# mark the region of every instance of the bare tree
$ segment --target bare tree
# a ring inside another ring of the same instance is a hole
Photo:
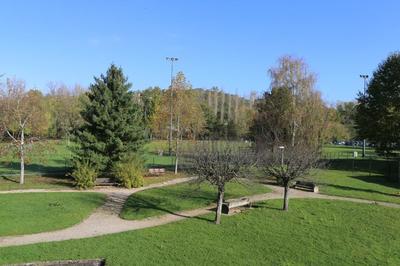
[[[224,117],[225,103],[225,95],[224,91],[221,90],[221,99],[220,114],[220,122],[222,125],[224,121]]]
[[[228,115],[228,121],[231,121],[231,115],[232,111],[231,113],[232,103],[232,95],[230,94],[228,94],[228,112],[227,117]]]
[[[216,118],[218,111],[218,99],[219,91],[217,87],[213,87],[212,90],[213,90],[214,104],[214,114]]]
[[[215,223],[220,225],[221,219],[222,206],[224,199],[225,187],[226,183],[230,182],[235,179],[241,177],[246,177],[246,170],[255,162],[250,158],[254,158],[253,153],[249,148],[240,148],[233,145],[219,142],[204,142],[193,146],[192,150],[188,156],[191,159],[194,172],[198,177],[198,181],[202,182],[206,181],[216,187],[218,191],[216,212],[215,217]]]
[[[210,90],[209,89],[207,93],[208,101],[208,107],[211,108],[212,104],[212,91]]]
[[[31,145],[34,141],[38,139],[37,136],[48,129],[46,117],[43,112],[44,108],[42,94],[38,91],[33,90],[26,92],[25,87],[25,83],[22,81],[8,79],[5,90],[2,88],[0,92],[0,122],[2,129],[11,140],[12,145],[17,148],[20,160],[20,184],[24,184],[25,153],[27,145]],[[29,135],[25,135],[28,131]]]
[[[239,104],[239,97],[236,93],[235,98],[235,103],[234,116],[234,120],[235,118],[234,122],[237,123],[238,121]]]
[[[284,187],[284,195],[283,210],[287,211],[289,202],[289,190],[292,181],[304,177],[309,174],[312,169],[318,166],[319,160],[320,150],[310,145],[297,144],[296,146],[288,145],[287,147],[281,146],[277,149],[270,148],[260,149],[258,162],[268,177],[276,178],[278,184]]]

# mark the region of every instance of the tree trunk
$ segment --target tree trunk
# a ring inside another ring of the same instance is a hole
[[[220,121],[222,125],[224,122],[224,117],[225,105],[224,107],[225,103],[225,94],[222,90],[221,93],[221,102],[220,117]]]
[[[397,172],[398,176],[398,182],[400,185],[400,159],[398,162],[398,174]]]
[[[288,211],[289,197],[289,183],[287,183],[286,185],[285,183],[284,190],[284,196],[283,209],[284,211]]]
[[[172,154],[172,139],[173,135],[172,130],[173,122],[172,105],[173,96],[173,92],[172,88],[173,86],[172,73],[171,75],[171,83],[169,105],[170,116],[169,133],[168,142],[169,140],[169,156],[173,155]]]
[[[220,189],[219,187],[218,192],[217,206],[215,220],[215,224],[220,224],[221,222],[222,207],[224,196],[224,189]]]
[[[20,183],[21,185],[24,184],[24,130],[22,130],[21,133],[20,151]]]
[[[217,119],[218,107],[218,92],[216,89],[214,92],[214,114]]]
[[[235,125],[238,121],[238,117],[239,105],[239,96],[237,95],[235,95],[235,109],[234,114],[235,114],[234,118],[235,120],[234,119]]]
[[[180,122],[180,118],[178,115],[177,122],[177,130],[176,147],[176,151],[175,168],[175,176],[178,172],[178,154],[179,142]]]

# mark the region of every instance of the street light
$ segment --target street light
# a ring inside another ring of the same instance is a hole
[[[285,165],[284,164],[284,151],[285,147],[284,146],[280,146],[278,147],[281,151],[281,166]]]
[[[367,80],[369,77],[369,76],[365,74],[361,74],[360,77],[361,78],[364,80],[363,95],[365,98],[367,84]],[[363,142],[362,158],[363,157],[365,157],[366,144],[366,140],[364,137]]]
[[[170,114],[170,118],[169,137],[169,156],[171,156],[171,151],[172,133],[173,121],[172,108],[172,104],[173,92],[172,88],[173,84],[173,72],[174,62],[179,60],[175,57],[166,57],[166,60],[170,62],[171,66],[170,87],[170,99],[169,104]]]

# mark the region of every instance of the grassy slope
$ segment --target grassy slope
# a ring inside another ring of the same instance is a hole
[[[323,153],[326,155],[330,155],[343,158],[350,158],[353,156],[353,152],[357,150],[358,156],[362,156],[362,147],[356,147],[341,145],[325,145],[323,148]],[[366,151],[366,155],[368,156],[372,156],[376,155],[374,149],[367,146]]]
[[[60,140],[41,141],[40,148],[33,148],[31,152],[29,152],[25,168],[27,175],[37,175],[45,173],[51,174],[52,173],[62,173],[69,170],[71,152],[66,141]],[[153,164],[166,166],[174,164],[174,158],[167,156],[158,156],[157,151],[160,147],[163,148],[165,143],[157,141],[147,143],[144,147],[144,156],[146,160],[146,164],[149,166]],[[0,157],[0,174],[18,174],[20,167],[18,158],[11,154]]]
[[[59,189],[72,187],[72,181],[65,177],[64,173],[69,171],[69,161],[71,154],[66,141],[56,141],[52,140],[43,143],[42,149],[33,149],[30,155],[31,159],[27,163],[25,167],[26,171],[26,181],[24,185],[19,185],[19,159],[10,155],[0,157],[0,190],[24,189],[39,188],[46,188]],[[153,164],[167,167],[173,164],[173,157],[165,156],[158,156],[156,151],[160,142],[155,141],[145,145],[144,150],[144,157],[146,160],[146,166],[149,167]],[[153,177],[145,180],[145,184],[149,184],[160,181],[160,182],[174,178],[171,174],[166,176],[157,178]],[[41,175],[46,174],[46,176]]]
[[[104,194],[94,193],[24,193],[20,194],[0,194],[0,236],[34,233],[54,230],[68,227],[78,223],[88,216],[93,210],[104,202],[105,198]]]
[[[320,170],[314,175],[313,179],[321,185],[320,189],[321,193],[342,196],[351,197],[396,203],[400,203],[400,185],[396,183],[387,181],[384,176],[377,174],[358,171],[352,172],[353,171],[330,170]]]
[[[161,215],[173,212],[192,209],[207,206],[215,202],[217,195],[216,188],[206,184],[196,185],[198,184],[181,184],[177,185],[154,189],[139,192],[131,195],[128,199],[120,216],[125,219],[140,219],[152,216]],[[225,198],[233,198],[246,195],[267,193],[271,190],[259,184],[254,184],[248,183],[244,184],[234,183],[229,183],[226,188]]]
[[[371,205],[310,199],[311,200],[292,200],[289,212],[283,212],[276,209],[281,206],[281,201],[271,201],[256,208],[235,216],[223,216],[222,225],[217,226],[208,221],[212,216],[201,217],[201,219],[192,219],[153,228],[94,238],[7,248],[0,248],[0,264],[34,261],[105,257],[108,265],[210,265],[214,264],[235,265],[400,265],[400,211],[393,209]]]
[[[25,184],[20,186],[19,181],[19,177],[0,176],[0,191],[8,190],[29,189],[65,189],[74,187],[72,181],[66,178],[45,177],[37,176],[25,176]]]

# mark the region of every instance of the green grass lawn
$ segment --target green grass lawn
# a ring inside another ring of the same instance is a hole
[[[70,172],[70,163],[71,153],[68,142],[63,140],[51,140],[41,142],[40,148],[33,148],[25,165],[26,181],[24,185],[19,185],[19,174],[20,166],[18,158],[10,154],[0,157],[0,190],[27,189],[37,188],[56,189],[71,188],[73,185],[72,180],[66,177],[66,173]],[[144,148],[144,158],[146,163],[146,167],[156,166],[160,167],[171,168],[174,163],[174,157],[166,156],[159,156],[156,151],[159,143],[167,143],[164,141],[156,141],[145,144]],[[161,182],[175,178],[170,173],[162,177],[154,177],[145,179],[145,185],[153,183]]]
[[[313,175],[312,179],[319,183],[320,187],[320,192],[325,194],[349,197],[396,203],[400,203],[400,185],[395,182],[389,182],[383,175],[359,171],[325,170],[319,170]]]
[[[7,194],[0,194],[0,236],[15,235],[34,233],[56,230],[68,227],[78,223],[90,215],[93,210],[103,204],[105,199],[105,195],[98,193],[84,193],[29,193]]]
[[[47,141],[42,141],[38,146],[28,153],[26,160],[25,170],[28,175],[35,175],[46,174],[50,176],[53,174],[60,174],[62,175],[70,170],[70,161],[72,154],[70,148],[73,144],[63,140],[49,140]],[[145,144],[143,151],[143,155],[146,162],[146,166],[157,165],[166,166],[170,166],[174,164],[174,157],[167,156],[167,154],[160,156],[156,153],[160,144],[162,148],[167,143],[159,140]],[[14,154],[9,154],[5,156],[0,157],[0,175],[14,176],[18,174],[20,167],[19,160]],[[165,153],[168,149],[164,149]]]
[[[148,217],[155,216],[208,206],[216,201],[217,193],[216,188],[204,183],[200,185],[196,184],[189,184],[182,184],[142,191],[131,195],[128,199],[121,213],[121,217],[125,219],[142,219]],[[234,198],[247,195],[260,194],[270,192],[270,189],[259,184],[247,183],[241,184],[232,182],[227,184],[226,188],[225,199]]]
[[[60,189],[74,189],[73,181],[66,177],[44,177],[40,176],[30,175],[25,176],[25,185],[20,185],[18,176],[9,177],[0,175],[0,191],[12,190],[29,189],[51,189],[55,190]],[[164,175],[160,176],[146,176],[144,179],[144,187],[156,183],[160,183],[174,179],[179,178],[187,177],[187,174],[183,172],[180,172],[176,175],[172,172],[167,171]]]
[[[281,202],[277,200],[259,204],[253,209],[234,216],[224,216],[220,227],[211,223],[212,215],[202,217],[198,219],[190,219],[157,227],[93,238],[31,245],[18,247],[0,248],[0,264],[52,260],[105,258],[107,265],[284,265],[400,265],[400,214],[399,210],[379,206],[336,201],[330,201],[311,199],[291,200],[289,212],[280,211]]]
[[[357,152],[359,157],[363,156],[362,155],[362,147],[356,146],[352,147],[354,146],[336,145],[328,144],[323,147],[323,155],[333,158],[333,159],[344,158],[348,159],[353,157],[353,152]],[[370,147],[366,147],[366,156],[376,156],[375,150],[374,149]]]
[[[19,176],[11,176],[13,177],[5,176],[0,176],[0,191],[8,190],[31,189],[62,189],[73,188],[73,181],[65,177],[47,177],[32,175],[25,175],[25,184],[21,185],[19,183]]]
[[[38,175],[44,173],[49,174],[62,174],[69,170],[70,165],[71,151],[69,150],[67,141],[59,140],[47,140],[35,144],[30,151],[27,151],[25,170],[27,174],[34,174]],[[14,154],[8,154],[0,158],[0,174],[12,175],[19,173],[20,167],[19,158]]]

